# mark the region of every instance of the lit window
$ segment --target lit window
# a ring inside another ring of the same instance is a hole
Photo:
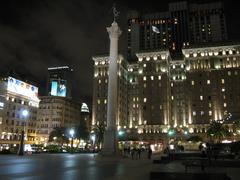
[[[223,106],[226,107],[227,107],[227,103],[224,103]]]
[[[191,83],[193,86],[195,82],[193,81],[191,81]]]
[[[200,98],[201,102],[203,100],[203,96],[201,94]]]
[[[210,84],[210,80],[207,80],[207,84]]]
[[[193,116],[196,116],[196,111],[191,112],[193,113]]]
[[[141,69],[139,69],[139,74],[142,74],[143,72],[143,70]]]
[[[11,102],[14,102],[14,98],[10,99],[13,101]]]
[[[23,99],[21,102],[22,106],[24,103]]]
[[[101,80],[99,79],[98,83],[101,84]]]
[[[145,82],[144,84],[144,88],[148,87],[147,86]]]
[[[135,102],[135,97],[133,97],[133,101]]]
[[[171,87],[173,87],[173,83],[171,83]]]
[[[146,76],[145,77],[144,75],[143,80],[146,81]]]
[[[209,111],[209,116],[212,116],[212,111]]]
[[[221,83],[224,84],[225,82],[225,80],[223,79],[221,79]]]
[[[133,104],[133,108],[135,108],[135,104]]]
[[[100,100],[98,99],[97,103],[100,104]]]
[[[173,69],[175,69],[175,65],[173,65]]]
[[[95,65],[98,65],[98,62],[96,60]]]
[[[204,111],[202,111],[200,113],[202,117],[204,115]]]
[[[158,79],[161,80],[161,76],[158,76]]]
[[[143,64],[143,67],[146,67],[146,64]]]
[[[160,111],[162,109],[162,105],[160,105]]]
[[[174,100],[174,96],[171,96],[171,99]]]
[[[109,80],[105,79],[105,83],[108,83],[108,81]]]
[[[212,104],[211,106],[211,103],[208,104],[211,109]]]
[[[105,98],[104,103],[105,104],[107,104],[107,100]]]
[[[143,101],[146,102],[147,101],[147,97],[146,99],[145,97]]]
[[[222,88],[222,92],[225,92],[225,88]]]
[[[223,95],[223,99],[226,99],[226,97],[227,96]]]
[[[7,102],[9,99],[8,95],[6,98]]]
[[[231,76],[231,71],[228,71],[228,76]]]
[[[149,61],[150,59],[150,57],[147,57],[146,60]]]
[[[154,76],[151,76],[151,80],[154,80]]]

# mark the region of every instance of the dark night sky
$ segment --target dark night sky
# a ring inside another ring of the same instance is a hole
[[[114,1],[110,0],[39,0],[0,0],[0,73],[5,73],[10,70],[14,70],[19,74],[37,83],[40,88],[40,94],[45,93],[47,67],[52,66],[69,65],[74,68],[74,84],[73,95],[74,99],[81,99],[91,104],[93,77],[93,63],[91,56],[96,54],[108,52],[109,46],[109,40],[105,27],[110,25],[112,21],[111,7]],[[126,12],[130,9],[134,9],[146,12],[162,11],[168,9],[167,4],[173,1],[157,1],[151,0],[145,1],[133,0],[129,2],[126,0],[116,1],[118,9],[121,11],[119,21],[123,34],[120,38],[120,51],[124,51],[126,47],[124,46],[126,39]],[[231,39],[239,39],[240,35],[240,12],[236,5],[236,1],[224,0],[226,12],[229,35]],[[209,2],[205,0],[199,1],[193,0],[189,2]]]

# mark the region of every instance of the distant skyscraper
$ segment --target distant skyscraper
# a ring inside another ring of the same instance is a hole
[[[168,11],[164,12],[149,14],[144,14],[142,15],[136,12],[130,12],[128,15],[128,59],[136,58],[135,53],[144,50],[150,50],[169,49],[171,53],[181,52],[182,47],[186,47],[193,44],[222,41],[228,38],[227,34],[226,23],[223,4],[221,2],[217,2],[204,4],[190,4],[185,1],[181,2],[171,3],[170,2]],[[159,31],[153,31],[157,29]]]
[[[48,95],[55,96],[67,97],[71,97],[72,85],[72,75],[73,69],[67,66],[63,66],[59,67],[52,67],[48,68],[48,83],[47,87],[48,91]]]

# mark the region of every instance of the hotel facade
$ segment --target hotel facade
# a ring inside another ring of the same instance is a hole
[[[180,136],[197,134],[206,137],[206,132],[210,122],[217,120],[223,120],[228,127],[230,132],[233,132],[232,123],[235,117],[240,117],[240,44],[212,44],[214,45],[189,47],[182,49],[182,56],[177,58],[172,58],[169,50],[147,51],[136,53],[138,60],[136,63],[128,63],[120,54],[118,62],[119,66],[118,75],[118,107],[117,124],[118,130],[123,130],[130,134],[135,134],[145,140],[162,139],[168,135],[169,129],[174,128],[179,130],[177,134]],[[92,125],[106,122],[107,108],[108,66],[108,56],[93,56],[94,66],[94,83],[93,94]]]

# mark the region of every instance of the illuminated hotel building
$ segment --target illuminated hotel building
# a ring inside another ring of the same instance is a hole
[[[128,61],[136,58],[135,54],[140,51],[145,50],[149,50],[168,49],[172,52],[177,52],[181,51],[182,47],[188,46],[194,44],[208,42],[218,42],[223,41],[228,39],[224,7],[221,2],[217,2],[201,4],[192,4],[185,1],[179,2],[169,3],[168,7],[168,11],[148,14],[141,14],[137,12],[133,11],[129,12],[127,21],[128,25],[127,40],[127,53]],[[156,27],[158,31],[153,31],[152,27]]]
[[[156,137],[157,138],[166,137],[169,128],[183,128],[187,129],[189,133],[205,135],[210,122],[216,120],[224,120],[229,127],[229,131],[232,131],[232,123],[226,119],[231,115],[240,117],[240,44],[227,44],[225,43],[206,46],[190,47],[182,49],[183,56],[173,59],[168,50],[150,51],[143,51],[136,54],[138,62],[130,64],[121,57],[122,61],[119,65],[118,98],[118,103],[119,115],[117,120],[119,129],[127,129],[127,132],[136,132],[145,139]],[[108,57],[99,56],[93,57],[94,63],[94,79],[93,102],[93,124],[100,122],[106,121],[107,108],[107,81]]]
[[[47,94],[51,96],[70,97],[71,97],[72,85],[72,77],[73,69],[67,66],[62,66],[58,67],[49,67],[48,70],[48,79],[47,88],[48,92]]]
[[[70,128],[76,127],[80,124],[81,116],[81,103],[76,102],[74,101],[70,98],[55,96],[41,96],[40,99],[39,108],[37,114],[37,140],[40,144],[48,142],[49,135],[52,130],[57,127],[61,127]]]
[[[108,82],[108,70],[109,58],[106,54],[106,56],[97,56],[93,57],[94,63],[94,69],[93,96],[92,117],[92,125],[99,124],[105,124],[106,126],[107,114],[107,104]],[[124,60],[123,56],[119,54],[118,63],[119,67],[118,68],[118,100],[117,121],[117,126],[119,127],[123,127],[127,125],[128,124],[127,119],[128,121],[127,115],[128,109],[127,104],[127,89],[128,85],[127,78],[127,73],[128,75],[127,68],[128,64],[126,60]]]
[[[37,109],[39,104],[38,93],[38,88],[32,85],[14,78],[12,77],[0,78],[0,140],[1,144],[19,144],[21,136],[21,131],[24,130],[26,143],[33,144],[36,138],[37,116]],[[25,110],[25,114],[23,113]]]

